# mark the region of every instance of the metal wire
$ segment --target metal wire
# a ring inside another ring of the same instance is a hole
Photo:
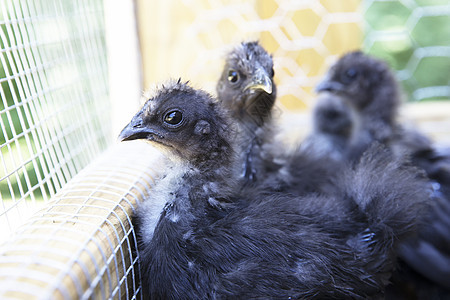
[[[364,49],[370,53],[380,57],[389,62],[397,72],[397,76],[407,93],[407,99],[411,101],[419,101],[433,99],[450,100],[450,81],[448,76],[450,65],[450,39],[448,39],[450,24],[450,2],[443,0],[432,1],[392,0],[364,0],[361,5],[364,18],[365,35],[364,40]],[[382,14],[383,18],[377,17]]]
[[[0,247],[0,298],[16,298],[26,294],[41,299],[138,299],[142,298],[140,283],[139,265],[136,242],[136,237],[131,224],[131,216],[137,203],[145,200],[165,162],[156,150],[144,143],[125,143],[111,148],[77,175],[55,195],[49,205],[22,225],[7,243]]]
[[[396,71],[407,93],[407,100],[414,101],[437,99],[448,100],[450,96],[448,73],[450,66],[450,42],[448,38],[450,25],[450,5],[448,0],[350,0],[346,1],[320,0],[275,0],[259,1],[185,0],[147,4],[146,0],[142,0],[141,21],[144,38],[144,64],[148,74],[145,85],[151,86],[154,81],[166,79],[168,73],[173,77],[185,77],[214,94],[217,80],[223,66],[223,58],[228,48],[244,40],[258,39],[274,58],[275,79],[277,84],[277,104],[285,111],[310,109],[315,102],[314,88],[328,67],[344,52],[361,48],[372,55],[387,60]],[[154,32],[154,28],[165,28],[164,32]]]
[[[0,2],[0,72],[0,94],[1,98],[0,111],[0,125],[2,134],[0,138],[1,157],[0,176],[0,191],[2,202],[0,209],[0,225],[8,230],[2,232],[3,238],[37,208],[47,201],[54,195],[77,173],[111,144],[110,134],[110,107],[109,103],[106,52],[104,33],[103,0],[65,1],[29,1],[5,0]]]
[[[106,52],[103,0],[0,0],[0,197],[0,241],[16,229],[16,233],[0,249],[0,298],[79,299],[141,299],[141,293],[138,255],[136,251],[136,237],[131,224],[131,217],[137,202],[145,199],[161,166],[155,164],[162,161],[147,146],[112,147],[107,57]],[[178,35],[180,45],[189,41],[219,46],[189,60],[175,54],[172,62],[179,73],[180,59],[185,59],[190,76],[201,79],[206,66],[213,62],[222,68],[223,44],[234,44],[246,38],[257,38],[270,45],[274,56],[279,98],[284,105],[293,99],[304,102],[304,106],[312,106],[311,90],[326,67],[353,44],[338,48],[332,41],[346,36],[334,34],[336,26],[355,25],[356,33],[364,25],[364,47],[370,51],[377,42],[410,39],[414,48],[411,56],[398,71],[399,78],[414,87],[413,99],[419,100],[437,97],[450,97],[448,84],[422,86],[416,72],[429,57],[443,58],[446,65],[450,56],[449,44],[445,42],[439,45],[421,45],[411,33],[426,18],[449,16],[449,2],[436,5],[419,5],[413,1],[400,1],[400,5],[410,10],[401,31],[378,29],[367,17],[379,2],[388,3],[397,1],[363,0],[360,9],[340,8],[328,1],[303,1],[275,0],[260,2],[182,0],[168,5],[185,5],[193,20]],[[306,32],[298,23],[304,16],[316,20]],[[236,28],[241,33],[228,39],[222,29],[228,26]],[[319,67],[309,63],[309,57],[321,62]],[[216,78],[212,81],[205,81],[204,85],[214,87]],[[27,218],[39,208],[44,208],[39,213]],[[353,41],[359,41],[359,37],[352,37]],[[179,50],[186,53],[188,47]]]

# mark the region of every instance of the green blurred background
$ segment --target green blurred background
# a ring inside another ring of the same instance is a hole
[[[369,53],[385,60],[397,71],[398,79],[402,82],[408,101],[443,100],[448,100],[450,95],[450,9],[448,0],[417,0],[415,1],[363,1],[363,10],[365,23],[364,36],[364,50]]]

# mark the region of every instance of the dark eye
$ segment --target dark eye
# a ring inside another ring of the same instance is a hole
[[[348,68],[343,75],[342,79],[343,83],[349,83],[356,79],[358,75],[358,71],[357,70],[353,68]]]
[[[175,110],[167,113],[164,117],[164,122],[165,122],[171,125],[177,125],[181,123],[182,119],[182,114],[180,111],[176,110]]]
[[[233,70],[229,70],[228,75],[228,81],[232,83],[236,83],[238,81],[239,77],[238,73],[236,72],[238,71]]]
[[[271,77],[274,77],[275,73],[274,69],[272,67],[271,72]]]

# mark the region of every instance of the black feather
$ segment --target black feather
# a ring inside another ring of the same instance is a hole
[[[336,161],[341,161],[346,159],[345,155],[349,149],[352,135],[355,125],[355,118],[353,110],[347,103],[337,95],[332,93],[322,92],[317,99],[313,112],[313,131],[302,143],[302,149],[308,149],[321,157],[330,158]]]
[[[440,207],[431,211],[422,230],[416,238],[409,241],[401,247],[400,255],[407,264],[400,273],[405,278],[403,284],[401,278],[393,278],[397,285],[409,286],[408,295],[415,293],[416,295],[431,294],[440,289],[439,293],[450,296],[450,233],[441,230],[450,224],[450,152],[444,153],[434,145],[429,138],[412,128],[408,128],[397,122],[397,113],[400,102],[400,90],[397,82],[390,68],[382,61],[357,51],[348,53],[339,59],[330,69],[324,81],[319,84],[317,88],[319,92],[327,91],[337,95],[353,108],[357,115],[346,157],[352,161],[357,161],[363,152],[375,141],[382,143],[398,157],[408,156],[413,164],[424,170],[435,187],[433,192],[434,206]],[[414,280],[413,288],[404,282]],[[406,269],[418,273],[415,275],[407,274]],[[428,281],[435,284],[421,284]],[[442,248],[443,243],[448,246]]]
[[[270,143],[272,136],[272,112],[276,99],[276,86],[274,80],[273,59],[257,41],[242,43],[233,48],[226,56],[224,68],[217,84],[217,92],[219,101],[227,110],[238,126],[240,137],[240,151],[242,155],[243,169],[242,174],[245,181],[252,182],[256,181],[256,176],[264,177],[264,165],[271,162]]]
[[[147,199],[139,206],[135,220],[143,285],[146,295],[153,299],[222,299],[231,298],[342,299],[346,298],[363,299],[380,295],[395,262],[395,250],[397,243],[413,233],[419,214],[427,206],[428,184],[415,169],[403,161],[395,159],[379,145],[370,148],[357,166],[341,170],[339,189],[334,196],[313,194],[301,197],[286,193],[278,193],[248,186],[240,191],[236,171],[241,169],[239,156],[233,155],[237,146],[232,122],[211,96],[181,83],[171,82],[153,96],[122,132],[119,138],[126,140],[143,137],[139,132],[147,133],[146,140],[152,142],[173,158],[173,165],[152,191]],[[167,112],[180,111],[183,120],[175,123],[172,117],[166,118]]]

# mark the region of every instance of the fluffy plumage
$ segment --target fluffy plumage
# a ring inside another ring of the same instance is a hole
[[[239,191],[236,187],[235,175],[237,157],[232,155],[236,147],[232,123],[214,99],[206,93],[192,88],[181,82],[172,82],[155,93],[120,134],[120,140],[142,139],[157,145],[173,158],[173,166],[152,191],[149,196],[138,208],[134,222],[137,233],[143,287],[148,296],[154,299],[288,298],[292,299],[317,298],[351,298],[364,299],[381,294],[394,262],[396,244],[413,232],[419,213],[426,205],[428,183],[411,167],[400,160],[395,160],[380,147],[375,147],[366,153],[359,166],[341,170],[341,190],[332,197],[313,194],[303,197],[296,197],[289,194],[263,191],[249,187]]]
[[[243,177],[250,182],[256,181],[256,176],[264,176],[262,159],[267,165],[271,159],[270,149],[272,111],[276,98],[276,86],[274,81],[273,59],[257,41],[252,42],[244,42],[236,46],[227,54],[224,67],[216,88],[219,101],[228,111],[238,126],[241,139],[241,151],[243,166]]]
[[[359,51],[354,51],[342,56],[329,70],[324,79],[316,88],[317,91],[327,91],[338,95],[352,106],[360,117],[354,122],[354,134],[352,138],[350,156],[356,158],[360,156],[374,140],[379,141],[384,143],[393,136],[395,129],[395,120],[400,102],[400,96],[397,83],[392,73],[389,68],[384,62],[370,57]]]
[[[256,40],[252,42],[243,42],[232,49],[226,56],[224,68],[217,84],[217,92],[218,98],[221,102],[241,124],[250,130],[260,126],[271,116],[271,111],[276,99],[276,86],[273,80],[274,74],[272,57],[266,51]]]
[[[222,74],[217,84],[217,92],[219,101],[231,117],[233,123],[237,125],[238,139],[238,152],[242,166],[242,176],[244,184],[252,184],[256,183],[274,191],[290,192],[296,195],[302,195],[313,192],[335,192],[331,180],[337,165],[317,154],[315,149],[302,149],[289,154],[282,146],[273,139],[277,129],[272,119],[272,112],[276,97],[276,86],[273,78],[274,74],[272,57],[267,52],[258,42],[245,42],[236,46],[228,53]]]
[[[317,99],[313,111],[313,131],[302,143],[302,149],[309,149],[317,155],[323,157],[328,157],[336,161],[340,161],[344,160],[348,149],[355,123],[353,109],[337,95],[330,93],[322,92]]]
[[[318,85],[317,90],[334,93],[349,103],[358,115],[354,127],[354,132],[347,156],[352,160],[357,160],[361,154],[374,140],[382,143],[398,156],[408,155],[414,164],[425,170],[429,178],[435,182],[434,198],[437,206],[428,218],[427,225],[416,239],[410,241],[402,246],[401,257],[420,274],[448,289],[450,288],[450,233],[448,229],[450,225],[450,154],[439,151],[426,136],[411,128],[406,128],[396,121],[398,107],[400,103],[400,91],[396,80],[389,67],[383,62],[357,51],[348,53],[339,59],[330,69],[324,81]],[[416,283],[414,288],[420,287]]]

